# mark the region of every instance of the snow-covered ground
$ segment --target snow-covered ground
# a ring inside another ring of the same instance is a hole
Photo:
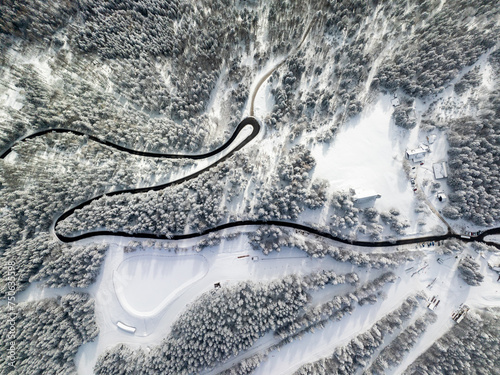
[[[130,314],[137,317],[153,317],[158,314],[180,293],[191,284],[205,276],[208,270],[207,260],[201,255],[170,256],[162,254],[149,253],[147,254],[137,254],[124,260],[113,273],[113,285],[118,299],[122,307]]]
[[[391,122],[392,106],[389,97],[381,97],[374,105],[364,111],[361,116],[340,128],[334,141],[330,144],[318,144],[311,151],[317,162],[313,177],[329,180],[332,190],[347,190],[351,188],[358,190],[373,190],[382,196],[376,203],[376,207],[387,209],[397,206],[410,207],[414,198],[409,182],[402,169],[402,161],[406,145],[400,138],[398,130]]]
[[[265,118],[268,114],[272,112],[273,107],[275,103],[274,101],[274,97],[271,93],[271,89],[273,88],[273,84],[268,80],[263,83],[258,92],[255,98],[254,108],[255,116],[261,118]],[[272,66],[277,62],[272,62],[268,65]]]
[[[330,184],[330,190],[335,191],[348,190],[352,188],[358,192],[372,191],[382,196],[375,202],[374,207],[380,211],[387,211],[394,207],[400,211],[402,216],[408,219],[411,226],[406,232],[410,233],[417,233],[417,215],[414,210],[416,199],[412,186],[403,169],[403,161],[406,149],[418,146],[418,128],[409,131],[396,127],[391,118],[393,107],[391,103],[391,96],[379,96],[377,101],[365,108],[361,115],[348,122],[339,129],[333,142],[329,144],[316,144],[312,149],[312,153],[316,160],[317,164],[314,171],[313,178],[326,179]],[[439,219],[432,215],[426,218],[427,228],[432,228],[436,225],[440,225]],[[312,217],[308,217],[307,221],[312,221]]]
[[[85,345],[79,350],[76,360],[80,374],[90,374],[97,358],[104,350],[120,343],[125,343],[133,347],[141,346],[145,348],[159,343],[168,333],[172,324],[187,306],[203,293],[214,288],[214,284],[219,282],[224,285],[246,280],[263,281],[269,280],[293,273],[303,274],[324,269],[333,269],[337,274],[351,272],[356,268],[349,263],[340,263],[328,257],[322,259],[312,258],[299,250],[285,249],[280,253],[275,253],[265,256],[251,249],[246,234],[231,240],[224,240],[217,246],[205,248],[200,254],[188,249],[196,244],[196,240],[187,240],[174,243],[181,249],[177,252],[165,250],[158,250],[153,247],[130,253],[124,253],[123,249],[130,240],[106,235],[93,240],[102,241],[111,244],[98,279],[87,291],[96,299],[96,319],[101,331],[96,341]],[[119,329],[116,325],[118,321],[135,328],[135,335]],[[382,271],[378,270],[360,274],[361,281],[378,276]],[[334,294],[345,293],[345,285],[332,287],[329,292]],[[314,300],[326,298],[320,293]],[[236,233],[235,228],[226,233]],[[93,241],[88,238],[81,243]],[[266,342],[273,344],[277,342],[271,340]]]
[[[12,109],[15,110],[19,110],[23,107],[24,103],[25,96],[20,88],[13,85],[10,79],[10,70],[6,69],[0,77],[0,121],[7,121],[11,120],[11,115],[7,112]]]
[[[353,266],[346,264],[340,264],[329,258],[321,259],[313,259],[296,250],[273,254],[262,258],[262,254],[251,249],[246,236],[241,236],[233,240],[222,241],[220,245],[204,249],[200,255],[190,250],[175,252],[151,249],[125,254],[122,249],[130,240],[106,236],[98,239],[111,244],[98,279],[87,291],[96,299],[96,319],[101,331],[96,341],[82,346],[76,358],[79,374],[90,374],[97,358],[104,350],[120,343],[125,343],[134,347],[141,346],[145,348],[159,343],[168,333],[172,324],[183,310],[201,294],[214,288],[214,284],[219,282],[223,285],[246,280],[269,280],[293,273],[305,273],[322,269],[335,269],[337,273],[349,272]],[[136,328],[136,334],[131,334],[121,330],[115,325],[119,321]],[[194,245],[194,240],[175,242],[180,248]],[[252,260],[252,256],[257,256],[259,260]]]
[[[102,240],[112,243],[98,281],[88,290],[96,298],[96,315],[101,331],[97,341],[83,346],[76,357],[80,374],[90,373],[98,355],[108,348],[120,343],[147,348],[160,342],[168,333],[172,324],[187,305],[219,282],[225,285],[244,280],[268,280],[294,272],[305,273],[322,269],[333,269],[339,273],[357,271],[363,280],[376,277],[381,271],[361,270],[347,263],[338,263],[329,258],[313,259],[298,251],[289,249],[264,257],[250,248],[247,236],[243,235],[232,241],[223,240],[220,245],[204,249],[200,255],[187,249],[176,254],[163,250],[149,249],[124,255],[123,248],[129,240],[107,237]],[[496,282],[498,275],[487,266],[489,255],[479,255],[467,247],[459,256],[440,256],[434,247],[419,248],[427,254],[424,258],[400,266],[396,271],[398,280],[384,288],[387,298],[373,306],[362,306],[338,322],[329,322],[324,329],[311,333],[275,352],[257,369],[256,374],[289,374],[305,363],[316,360],[333,352],[334,348],[346,343],[356,335],[368,329],[378,320],[399,306],[406,297],[424,291],[428,297],[437,296],[441,301],[436,311],[438,319],[424,334],[398,367],[391,369],[389,373],[400,373],[452,326],[451,314],[462,302],[477,308],[500,305],[500,284]],[[314,144],[312,152],[317,162],[313,177],[328,180],[332,191],[353,189],[361,191],[371,190],[383,196],[375,202],[375,208],[382,212],[396,207],[410,223],[408,234],[417,233],[417,222],[420,214],[415,213],[416,196],[403,168],[404,151],[427,142],[426,135],[418,127],[410,131],[396,127],[391,118],[393,110],[390,95],[381,95],[375,102],[367,106],[361,115],[341,126],[332,144]],[[431,164],[447,160],[448,143],[443,132],[437,130],[432,133],[436,136],[423,165],[417,163],[411,173],[429,202],[438,212],[442,206],[430,185],[435,182]],[[480,287],[470,287],[458,277],[457,268],[460,257],[471,256],[480,263],[485,279]],[[278,137],[259,135],[259,150],[269,156],[268,161],[272,164],[282,150],[287,134],[281,132]],[[274,103],[270,92],[272,84],[264,82],[256,96],[255,114],[263,117],[270,112]],[[240,358],[259,352],[277,341],[269,334],[259,340],[251,352],[243,353]],[[328,219],[323,212],[308,211],[301,216],[302,221],[320,223]],[[425,217],[427,228],[444,227],[438,216],[431,212]],[[428,109],[430,104],[416,101],[417,121]],[[131,334],[121,330],[115,325],[119,321],[136,328],[136,334]],[[262,71],[261,78],[279,61],[270,61]],[[328,297],[328,291],[313,296],[314,303]],[[194,246],[195,239],[178,243],[181,248]],[[198,164],[180,172],[184,175],[204,166]],[[448,88],[441,97],[454,96],[452,88]],[[442,191],[449,192],[446,181],[440,181]],[[376,249],[383,252],[396,249]]]
[[[458,118],[466,116],[474,116],[479,109],[478,103],[489,92],[495,89],[496,78],[492,75],[492,68],[488,60],[489,56],[496,50],[496,46],[484,54],[472,65],[463,69],[432,102],[428,100],[424,102],[420,100],[416,100],[416,109],[417,119],[420,120],[425,112],[428,119],[432,119],[438,123],[448,123]],[[441,186],[437,190],[442,191],[447,195],[452,191],[448,185],[446,179],[435,180],[432,168],[432,164],[448,160],[447,154],[449,147],[446,133],[436,129],[430,132],[420,132],[418,141],[425,143],[427,135],[436,135],[436,141],[430,145],[430,152],[425,159],[425,165],[419,168],[418,177],[420,184],[425,180],[432,182],[439,182]],[[460,95],[454,91],[454,85],[460,81],[462,77],[477,67],[482,78],[478,87],[470,88]],[[447,220],[447,222],[456,233],[465,234],[488,229],[463,220]],[[430,203],[439,211],[447,204],[438,200],[437,194],[429,191],[430,183],[424,190]]]
[[[10,107],[16,110],[21,109],[23,105],[24,95],[21,94],[21,89],[17,87],[5,86],[2,84],[0,87],[0,102],[6,107]]]
[[[126,254],[123,250],[130,240],[109,236],[86,240],[81,242],[102,241],[110,245],[98,279],[87,291],[96,299],[96,320],[101,331],[97,340],[81,347],[76,358],[79,374],[90,374],[99,355],[112,346],[123,343],[135,348],[156,346],[168,333],[173,323],[185,309],[203,293],[213,289],[216,282],[226,285],[245,280],[265,281],[293,273],[308,273],[316,270],[331,269],[338,273],[358,272],[362,282],[377,276],[384,271],[360,269],[348,263],[339,263],[330,258],[314,259],[297,250],[288,249],[265,256],[251,249],[246,234],[231,240],[223,240],[219,245],[206,248],[199,254],[191,250],[197,240],[178,241],[179,252],[150,248]],[[497,281],[498,274],[486,265],[492,254],[477,254],[468,247],[457,257],[438,255],[435,248],[424,247],[425,257],[402,265],[396,270],[397,281],[384,287],[387,298],[373,305],[358,306],[355,311],[338,322],[329,322],[324,329],[311,333],[275,352],[256,370],[255,374],[290,374],[304,364],[328,355],[337,347],[344,344],[400,305],[405,298],[422,291],[441,300],[437,309],[438,321],[428,328],[415,347],[390,374],[399,374],[453,325],[450,314],[462,303],[478,308],[500,305],[500,285]],[[403,169],[405,148],[414,148],[426,140],[426,134],[417,127],[410,131],[396,127],[391,118],[394,109],[389,95],[380,95],[376,101],[366,106],[360,115],[342,125],[331,143],[314,144],[311,150],[317,164],[311,177],[329,181],[331,192],[341,190],[372,191],[382,195],[373,206],[381,212],[396,207],[409,222],[408,235],[419,233],[418,221],[425,218],[427,231],[445,227],[436,214],[415,213],[415,206],[418,199]],[[443,206],[430,186],[434,179],[431,164],[447,160],[448,143],[443,132],[435,129],[436,138],[423,165],[417,163],[412,173],[428,201],[438,212]],[[235,148],[253,129],[248,125],[230,146],[220,154],[142,181],[137,187],[148,186],[181,178],[208,166]],[[287,143],[289,129],[283,129],[279,134],[266,136],[264,128],[252,144],[259,149],[259,158],[269,163],[267,171],[272,170]],[[439,95],[438,111],[452,119],[474,110],[469,105],[471,93],[458,97],[451,85]],[[460,257],[470,256],[480,263],[485,280],[479,287],[469,287],[457,276],[457,267]],[[262,119],[272,111],[274,99],[271,93],[274,83],[263,82],[255,98],[255,116]],[[228,91],[222,89],[226,71],[222,71],[206,111],[212,121],[222,118],[224,97]],[[35,283],[19,296],[18,301],[27,301],[67,294],[72,288],[45,289]],[[22,92],[9,88],[1,88],[0,102],[17,110],[22,104]],[[490,90],[495,86],[484,54],[475,66],[480,66],[483,81],[480,90]],[[32,63],[47,81],[55,79],[46,59],[33,57],[21,63]],[[328,220],[328,210],[316,211],[307,210],[300,218],[301,222],[323,224]],[[257,83],[285,58],[273,56],[257,74],[249,93],[254,92]],[[313,295],[314,304],[331,295],[345,293],[346,285],[329,288]],[[259,340],[252,350],[254,354],[277,341],[269,334]],[[451,223],[460,233],[480,229],[462,221]],[[416,113],[418,122],[429,108],[429,104],[416,100]],[[241,200],[229,203],[229,212],[242,212]],[[135,328],[136,332],[132,334],[117,328],[118,321]],[[265,27],[259,27],[258,39],[263,45],[266,38]],[[394,252],[398,249],[364,249],[358,251]],[[462,71],[452,83],[458,82],[473,66]],[[448,195],[449,189],[445,180],[440,180],[442,190]],[[267,177],[265,167],[257,179],[264,182]],[[255,61],[249,54],[247,59],[249,68]],[[500,243],[500,235],[486,238]],[[323,81],[312,80],[309,85],[317,84],[324,85]],[[250,101],[243,113],[249,114]],[[366,87],[375,73],[374,69]]]
[[[252,96],[255,95],[254,110],[254,116],[260,118],[264,118],[271,113],[274,103],[274,99],[270,92],[272,84],[269,80],[269,76],[280,66],[282,62],[286,60],[286,57],[282,56],[270,59],[260,71],[256,73],[255,77],[249,91],[250,95],[243,113],[246,115],[250,115],[251,101]],[[250,65],[251,67],[254,63],[252,59]]]
[[[435,311],[438,316],[436,323],[430,325],[411,351],[404,359],[399,366],[390,370],[387,374],[399,374],[442,335],[455,324],[451,317],[452,312],[463,302],[473,308],[491,307],[500,305],[500,283],[496,282],[497,274],[488,269],[485,261],[481,261],[481,271],[486,276],[482,285],[478,287],[471,287],[464,283],[457,275],[456,268],[459,260],[452,257],[440,256],[429,250],[425,259],[408,263],[400,267],[397,272],[398,279],[394,284],[390,284],[383,289],[387,294],[387,299],[372,306],[368,305],[356,308],[352,314],[345,317],[340,322],[329,322],[324,329],[304,335],[302,339],[287,345],[278,352],[270,353],[269,358],[255,371],[255,375],[274,374],[291,374],[303,364],[314,361],[331,354],[336,347],[344,345],[357,335],[368,329],[378,320],[399,306],[406,297],[424,291],[428,297],[437,296],[441,301]],[[461,256],[469,255],[478,258],[477,254],[469,250],[464,252]],[[442,265],[436,261],[439,257],[445,259]],[[420,273],[413,274],[420,269]],[[404,271],[413,268],[408,272]]]
[[[288,249],[265,256],[251,249],[246,235],[241,235],[231,240],[223,240],[219,245],[206,248],[199,254],[188,249],[196,244],[196,240],[187,240],[175,243],[179,246],[179,251],[159,250],[154,246],[130,253],[122,252],[129,240],[108,236],[97,239],[111,244],[98,280],[87,291],[96,299],[96,319],[101,331],[96,341],[82,346],[77,355],[76,361],[79,373],[90,374],[98,356],[108,348],[123,342],[133,348],[140,347],[147,348],[157,344],[167,335],[173,323],[187,306],[203,293],[213,289],[216,282],[226,286],[244,280],[265,281],[293,273],[305,274],[316,270],[331,269],[338,273],[357,272],[362,283],[379,275],[383,270],[360,269],[348,263],[340,263],[328,257],[322,259],[312,258],[297,250]],[[313,361],[329,354],[338,346],[346,343],[355,336],[369,328],[378,320],[401,304],[406,297],[424,291],[428,297],[437,296],[441,301],[436,311],[438,318],[437,322],[429,327],[416,346],[398,367],[389,373],[399,373],[455,323],[451,319],[451,314],[462,302],[472,307],[498,306],[500,302],[500,285],[497,281],[497,273],[488,268],[487,263],[492,254],[480,255],[468,248],[456,257],[439,255],[434,247],[424,247],[425,257],[402,265],[396,271],[397,281],[384,287],[387,298],[373,305],[358,306],[351,315],[345,316],[341,321],[328,323],[325,328],[307,334],[301,339],[285,346],[278,352],[271,352],[268,359],[257,369],[256,374],[289,374],[305,363]],[[485,279],[480,287],[469,287],[458,277],[456,268],[461,257],[470,256],[480,263]],[[350,288],[345,285],[338,285],[313,294],[313,302],[317,303],[337,294],[344,294]],[[258,341],[251,353],[256,353],[278,342],[272,336],[267,335]],[[40,289],[33,286],[24,294],[24,299],[40,299]],[[116,327],[118,320],[137,329],[134,335]],[[226,233],[236,233],[237,229],[231,229]],[[249,353],[243,353],[240,358],[246,357]]]
[[[485,241],[489,241],[494,242],[500,244],[500,235],[490,235],[485,237]]]

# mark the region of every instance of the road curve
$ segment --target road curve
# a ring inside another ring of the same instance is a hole
[[[303,231],[324,238],[349,245],[364,247],[390,247],[402,245],[415,244],[434,241],[439,241],[453,238],[461,240],[465,242],[481,242],[496,247],[500,249],[500,244],[492,242],[484,241],[484,236],[495,234],[500,234],[500,228],[494,228],[484,232],[479,237],[464,238],[457,234],[449,233],[442,235],[409,238],[392,241],[381,241],[375,242],[354,240],[350,240],[335,236],[330,233],[326,232],[298,223],[275,220],[242,220],[223,224],[197,232],[185,234],[165,234],[143,233],[131,233],[116,231],[95,231],[69,237],[56,233],[56,235],[62,242],[69,243],[92,237],[108,235],[121,237],[151,239],[164,240],[182,240],[196,238],[226,229],[230,228],[261,225],[276,226],[283,228],[289,228]],[[73,208],[70,214],[74,212]],[[57,219],[58,222],[63,219]]]
[[[81,136],[85,136],[98,143],[134,155],[159,158],[200,160],[216,155],[230,146],[245,126],[250,125],[254,128],[252,133],[226,155],[210,165],[192,174],[177,180],[156,186],[133,189],[128,189],[111,192],[94,197],[71,208],[56,218],[53,225],[53,233],[62,242],[69,243],[92,237],[107,235],[134,238],[161,239],[180,240],[200,237],[229,228],[261,225],[271,225],[299,230],[324,238],[349,245],[365,247],[386,247],[444,240],[454,238],[467,242],[480,242],[500,249],[500,244],[490,241],[485,241],[484,238],[489,235],[500,234],[500,227],[487,230],[475,237],[462,236],[451,231],[449,225],[447,234],[441,235],[409,238],[391,241],[381,241],[375,242],[344,239],[323,231],[297,223],[275,220],[243,220],[223,224],[197,232],[186,234],[165,234],[116,232],[106,230],[89,232],[73,236],[64,236],[56,231],[57,224],[71,215],[78,210],[105,196],[112,196],[127,193],[135,194],[161,190],[171,186],[174,186],[195,178],[229,158],[257,136],[260,130],[260,124],[253,114],[256,94],[264,81],[292,55],[297,52],[305,41],[313,25],[313,17],[304,33],[300,43],[286,58],[275,66],[260,79],[251,97],[250,116],[242,120],[235,130],[232,136],[219,148],[203,154],[178,154],[149,152],[134,150],[77,130],[62,128],[51,128],[39,131],[23,137],[17,140],[6,150],[0,155],[0,159],[5,158],[12,150],[13,146],[25,140],[34,138],[51,132],[60,133],[69,133]]]
[[[56,228],[58,223],[65,219],[78,210],[105,196],[112,196],[127,193],[136,194],[151,191],[158,191],[173,186],[178,185],[184,182],[195,178],[231,157],[234,153],[238,151],[256,137],[260,130],[260,125],[257,119],[253,117],[247,117],[240,122],[235,131],[228,141],[222,146],[215,150],[205,154],[204,158],[214,155],[228,147],[247,125],[251,125],[253,128],[252,132],[238,145],[224,156],[208,166],[196,172],[189,175],[173,181],[155,186],[140,188],[119,190],[99,195],[92,198],[77,205],[66,211],[55,220],[53,228],[56,237],[63,242],[73,242],[77,240],[72,237],[67,237],[57,233]],[[198,155],[192,155],[187,157],[202,159]],[[92,232],[86,234],[86,238],[92,237]],[[108,232],[104,231],[100,233],[112,234],[114,232]],[[175,158],[185,158],[176,154]]]
[[[105,195],[110,196],[127,193],[137,194],[149,191],[157,191],[168,187],[177,185],[195,178],[229,158],[257,136],[260,130],[260,125],[257,119],[253,117],[247,117],[240,122],[235,131],[225,144],[214,150],[204,154],[193,155],[152,153],[133,150],[127,148],[78,131],[67,129],[47,129],[27,136],[18,142],[52,132],[63,133],[70,133],[78,135],[86,135],[91,139],[104,145],[135,155],[165,158],[172,158],[203,159],[217,154],[230,146],[245,126],[250,125],[254,128],[252,133],[226,155],[210,165],[192,174],[177,180],[156,186],[133,189],[128,189],[111,192],[94,197],[77,205],[66,211],[55,220],[53,233],[61,241],[67,243],[75,242],[82,239],[105,235],[110,235],[133,238],[164,239],[179,240],[200,237],[229,228],[262,225],[272,225],[299,230],[344,244],[366,247],[384,247],[443,240],[451,238],[455,238],[467,242],[482,242],[500,249],[500,244],[483,240],[487,235],[500,234],[500,228],[494,228],[483,232],[478,236],[470,238],[465,238],[450,232],[444,235],[420,237],[388,241],[370,242],[344,239],[323,231],[297,223],[275,220],[245,220],[232,222],[206,229],[202,231],[188,234],[173,234],[133,233],[106,231],[95,231],[73,236],[64,236],[55,230],[57,224],[71,215],[77,210],[86,206]],[[11,147],[0,156],[2,159],[11,152]]]
[[[135,150],[125,147],[86,133],[76,130],[64,128],[50,128],[42,130],[20,138],[11,144],[11,146],[0,155],[0,159],[4,159],[12,150],[14,146],[26,140],[35,138],[52,132],[59,133],[68,133],[80,136],[86,136],[91,140],[101,144],[130,154],[147,157],[174,159],[187,159],[198,160],[207,158],[218,154],[231,145],[231,144],[239,134],[243,127],[254,123],[248,122],[251,117],[245,119],[240,123],[231,137],[221,146],[209,152],[201,154],[183,154],[159,153]],[[259,123],[255,119],[254,132],[256,126],[260,129]]]

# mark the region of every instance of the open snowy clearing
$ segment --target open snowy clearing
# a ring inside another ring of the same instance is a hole
[[[246,235],[231,241],[223,240],[220,245],[204,249],[201,256],[189,251],[172,256],[164,250],[146,249],[145,253],[123,254],[123,248],[129,241],[109,236],[104,240],[112,243],[98,281],[88,290],[96,299],[96,313],[101,332],[96,342],[84,345],[78,353],[77,362],[79,373],[90,373],[98,355],[108,348],[120,343],[146,348],[159,343],[168,333],[172,324],[187,306],[203,293],[214,288],[215,283],[227,284],[245,280],[267,280],[295,272],[304,273],[322,269],[333,269],[338,273],[357,271],[362,280],[370,279],[381,271],[359,269],[349,264],[339,263],[329,258],[313,260],[298,250],[286,251],[264,257],[250,248]],[[494,306],[500,301],[500,284],[496,284],[496,274],[487,268],[486,262],[480,259],[483,274],[487,275],[482,286],[471,288],[458,278],[456,269],[459,259],[447,259],[443,264],[439,264],[433,248],[426,249],[426,258],[399,266],[397,283],[384,287],[388,299],[377,302],[377,309],[366,306],[360,307],[340,322],[330,323],[324,329],[285,346],[280,352],[273,352],[257,370],[256,374],[289,374],[304,364],[327,355],[338,346],[344,344],[398,306],[406,297],[424,290],[429,297],[436,295],[442,300],[436,313],[439,320],[431,326],[398,368],[392,369],[392,373],[399,373],[452,326],[451,313],[463,302],[473,307]],[[353,188],[360,191],[372,190],[383,196],[375,202],[375,208],[382,212],[396,207],[410,222],[409,235],[418,232],[416,223],[420,216],[414,212],[416,198],[409,180],[403,170],[404,153],[407,147],[415,147],[424,140],[418,128],[408,131],[396,127],[391,118],[393,110],[390,96],[380,96],[376,102],[366,108],[360,116],[342,127],[330,145],[316,144],[311,151],[317,162],[313,178],[328,179],[332,191]],[[433,181],[432,163],[445,159],[448,145],[444,136],[438,132],[424,165],[415,164],[412,172],[431,203],[439,210],[442,204],[429,190],[427,181]],[[268,113],[274,104],[270,90],[272,85],[265,82],[256,96],[255,111],[260,114]],[[286,134],[281,134],[277,137],[266,137],[261,133],[259,147],[263,153],[268,151],[271,163],[277,154]],[[237,358],[245,358],[277,343],[271,335],[266,335],[248,352],[242,354]],[[300,221],[320,223],[328,219],[326,211],[307,211],[301,215]],[[444,225],[435,214],[429,213],[426,217],[426,230]],[[137,333],[131,334],[119,329],[116,324],[118,320],[135,328]],[[194,246],[195,240],[178,242],[180,248]],[[198,163],[189,170],[182,170],[183,175],[204,167]],[[427,104],[417,103],[417,116],[426,109]],[[240,142],[246,135],[243,131],[226,153]],[[313,301],[329,297],[328,293],[314,296]],[[204,160],[206,166],[214,161]],[[468,252],[472,256],[479,257],[474,252]],[[198,257],[204,261],[192,261]],[[338,287],[335,293],[342,293]]]
[[[4,86],[3,81],[1,86],[0,84],[0,103],[3,103],[3,107],[10,107],[16,110],[21,109],[23,105],[24,95],[21,94],[21,89],[16,87]]]
[[[268,114],[272,112],[273,107],[275,103],[274,97],[271,92],[271,90],[273,87],[272,83],[270,83],[268,79],[262,85],[257,93],[255,98],[254,109],[255,115],[261,118],[265,118]],[[268,65],[272,66],[280,62],[272,62]],[[253,86],[252,89],[256,89]]]
[[[351,272],[353,268],[352,264],[335,262],[332,258],[314,259],[297,250],[288,250],[266,256],[251,249],[246,234],[232,240],[224,240],[216,246],[205,248],[200,255],[190,250],[179,250],[178,253],[147,248],[143,251],[125,254],[123,250],[130,240],[107,236],[98,238],[110,244],[99,278],[87,291],[96,299],[96,319],[101,332],[95,342],[83,345],[79,351],[76,360],[79,373],[86,374],[91,373],[98,355],[108,348],[124,342],[134,348],[140,346],[144,348],[158,344],[168,333],[173,323],[189,304],[203,293],[214,289],[214,284],[220,282],[223,286],[245,280],[265,281],[277,278],[293,273],[307,273],[323,269],[332,269],[337,273]],[[119,329],[116,325],[119,321],[136,329],[135,335]],[[176,241],[180,248],[188,247],[194,244],[195,240]],[[115,288],[116,276],[117,272],[121,275],[119,288]],[[182,279],[171,282],[174,275],[182,275]],[[335,287],[337,292],[341,294],[343,285]],[[130,304],[121,305],[124,299]],[[133,288],[127,291],[123,287]],[[188,283],[183,281],[192,278]],[[142,301],[145,305],[139,306]]]
[[[358,190],[373,190],[382,196],[374,206],[384,210],[397,206],[404,208],[411,207],[414,196],[409,183],[402,169],[402,162],[406,145],[403,137],[399,136],[400,130],[391,123],[392,105],[389,97],[381,97],[374,105],[363,112],[360,118],[342,126],[331,144],[317,145],[312,149],[312,153],[317,161],[314,177],[329,180],[332,190],[347,190],[351,188]]]
[[[374,207],[380,211],[386,211],[396,207],[410,223],[407,233],[418,233],[417,222],[418,216],[414,211],[416,198],[409,180],[403,169],[404,154],[407,147],[417,146],[418,136],[418,129],[407,131],[395,126],[391,117],[393,110],[390,96],[380,96],[377,101],[365,109],[360,116],[348,122],[340,128],[332,144],[316,144],[311,151],[317,162],[314,172],[313,178],[325,179],[329,182],[331,191],[339,191],[352,189],[360,193],[371,191],[382,196],[375,201]],[[426,218],[426,226],[427,230],[441,224],[438,218],[431,216]],[[303,219],[313,221],[312,214]]]
[[[98,238],[111,244],[98,280],[88,290],[96,299],[96,319],[101,331],[96,342],[83,345],[79,351],[76,360],[79,372],[83,374],[91,373],[97,357],[107,349],[121,343],[145,349],[159,343],[168,333],[173,323],[189,304],[203,293],[212,290],[219,281],[223,286],[245,280],[266,281],[293,273],[303,274],[324,269],[332,269],[337,273],[358,272],[361,284],[378,276],[383,270],[362,269],[347,263],[340,263],[330,258],[312,258],[300,251],[285,248],[282,252],[265,256],[251,249],[247,235],[241,235],[231,240],[224,240],[218,245],[205,248],[200,254],[188,249],[196,243],[195,239],[176,242],[179,247],[179,251],[159,250],[153,245],[144,243],[145,249],[130,253],[122,252],[130,240],[107,236]],[[472,307],[496,306],[500,301],[500,283],[496,282],[497,275],[487,267],[488,255],[484,258],[471,250],[465,250],[458,257],[437,255],[434,247],[425,247],[426,257],[401,265],[396,271],[397,281],[384,287],[387,298],[373,305],[358,306],[351,315],[345,316],[340,322],[328,323],[325,329],[306,334],[302,339],[287,345],[278,352],[272,352],[267,360],[256,370],[256,374],[289,374],[303,364],[328,355],[336,347],[345,343],[359,333],[367,329],[379,319],[394,309],[408,296],[424,291],[430,297],[437,295],[441,302],[437,310],[438,321],[428,329],[415,348],[395,373],[399,373],[448,329],[454,324],[450,317],[452,312],[463,302]],[[480,287],[469,287],[457,275],[457,267],[460,257],[471,256],[481,264],[481,271],[485,276],[485,280]],[[349,292],[350,286],[338,285],[313,293],[313,304],[323,302],[332,296]],[[270,334],[258,340],[252,350],[240,354],[237,358],[242,359],[266,349],[279,341]],[[121,322],[136,329],[135,335],[119,329],[116,322]],[[444,260],[441,264],[436,260],[440,257]],[[236,234],[236,228],[227,232]]]
[[[190,256],[191,255],[182,256],[144,255],[140,254],[126,259],[121,263],[113,274],[113,282],[116,294],[120,303],[124,309],[132,315],[139,317],[151,317],[161,312],[169,303],[175,297],[191,284],[205,276],[208,269],[205,258],[200,255]]]

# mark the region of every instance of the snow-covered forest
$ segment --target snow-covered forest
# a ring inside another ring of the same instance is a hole
[[[99,331],[95,321],[94,310],[94,302],[88,294],[78,293],[70,293],[61,298],[55,299],[44,299],[39,301],[18,303],[13,310],[9,305],[0,307],[1,327],[1,341],[2,355],[0,362],[2,373],[16,373],[20,374],[35,373],[57,374],[62,373],[74,373],[76,369],[72,359],[81,345],[96,338]],[[12,320],[15,324],[15,331],[11,330]]]
[[[3,0],[0,5],[0,313],[2,320],[0,373],[164,374],[304,374],[494,373],[498,368],[500,285],[500,49],[500,5],[494,0],[305,0],[265,0]],[[251,138],[249,126],[233,139],[236,127],[249,117],[255,118]],[[196,158],[226,145],[222,152]]]

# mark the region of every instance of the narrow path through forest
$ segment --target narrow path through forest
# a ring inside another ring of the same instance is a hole
[[[261,78],[257,83],[251,96],[250,103],[250,116],[254,116],[254,109],[255,99],[258,92],[263,83],[278,69],[292,56],[300,50],[308,35],[311,29],[315,18],[313,17],[309,23],[306,29],[298,46],[292,49],[290,53],[280,62],[273,67],[263,76]]]

